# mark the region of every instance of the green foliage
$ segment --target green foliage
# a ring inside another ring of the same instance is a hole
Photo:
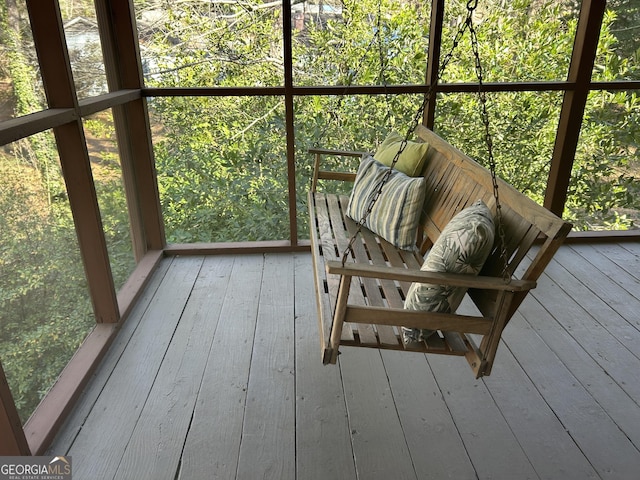
[[[602,92],[592,93],[584,118],[564,215],[579,229],[632,228],[640,208],[638,176],[639,160],[637,146],[639,134],[637,92]],[[567,76],[576,21],[565,15],[564,7],[555,1],[536,6],[536,16],[526,9],[535,2],[512,2],[506,8],[485,6],[482,12],[482,20],[477,29],[486,81],[563,79]],[[488,95],[495,156],[500,176],[539,203],[543,202],[562,96],[557,93],[514,92]],[[443,95],[438,104],[436,129],[453,144],[482,162],[487,160],[476,95]],[[603,81],[630,77],[632,69],[630,61],[618,55],[618,39],[610,32],[617,15],[609,11],[604,20],[593,77]],[[468,37],[458,47],[460,53],[452,63],[445,77],[450,81],[475,81]]]
[[[425,74],[424,68],[428,41],[429,7],[422,2],[397,2],[382,0],[378,3],[370,1],[360,2],[352,0],[341,3],[342,15],[327,19],[325,24],[311,18],[302,31],[293,33],[294,82],[299,85],[324,85],[328,84],[345,85],[371,85],[423,83]]]
[[[3,62],[4,66],[11,81],[14,96],[16,116],[32,113],[45,108],[44,98],[35,93],[41,90],[33,87],[37,84],[36,69],[28,60],[29,55],[21,45],[31,39],[24,38],[19,25],[10,25],[9,18],[8,5],[4,2],[0,2],[0,44],[4,47],[3,52],[6,57]]]
[[[288,238],[290,234],[287,208],[286,147],[284,140],[284,107],[280,98],[261,97],[246,99],[242,98],[156,98],[150,104],[150,110],[160,132],[155,151],[166,230],[170,242],[201,241],[238,241]],[[173,6],[162,29],[155,32],[154,48],[146,51],[157,56],[147,63],[159,66],[150,70],[147,81],[155,85],[201,86],[215,84],[222,86],[282,85],[283,73],[278,63],[282,59],[280,9],[258,2],[252,6],[224,5],[225,12],[196,10],[187,3]],[[407,83],[423,81],[428,13],[422,4],[383,2],[379,23],[369,1],[332,5],[344,14],[310,19],[302,32],[293,32],[294,79],[297,85]],[[296,143],[296,179],[298,212],[304,212],[311,165],[306,149],[321,142],[334,147],[374,149],[385,137],[388,129],[397,126],[404,131],[419,99],[411,96],[385,97],[348,96],[305,98],[295,103]],[[307,236],[304,215],[300,215],[300,235]],[[385,68],[384,79],[380,74],[381,58]],[[174,28],[178,18],[182,22],[179,30]],[[202,24],[215,26],[203,32]]]
[[[56,176],[45,177],[45,173],[33,167],[33,163],[42,163],[56,157],[53,151],[32,152],[40,161],[21,159],[24,148],[13,148],[12,155],[0,154],[0,320],[0,356],[22,420],[26,421],[91,329],[95,322],[84,270],[80,257],[74,225],[59,167],[49,169],[46,173],[57,172]],[[102,165],[93,165],[98,172],[96,184],[115,285],[120,287],[129,276],[134,266],[129,236],[127,210],[118,164],[112,161]],[[110,129],[103,119],[101,126],[93,122],[92,127],[102,132]],[[53,145],[52,139],[40,138],[41,145]]]
[[[175,242],[198,242],[252,240],[264,240],[289,237],[288,226],[286,167],[282,100],[269,97],[241,98],[208,98],[156,99],[152,104],[156,115],[161,115],[168,127],[165,132],[169,140],[158,143],[155,151],[158,170],[158,182],[169,240]],[[189,130],[173,133],[174,126],[184,125],[184,120],[190,124]],[[267,112],[255,119],[251,112]],[[179,143],[173,135],[180,135]],[[205,116],[201,112],[213,112]]]
[[[565,215],[570,218],[578,228],[586,230],[612,229],[624,229],[633,227],[638,218],[637,213],[640,208],[640,159],[638,151],[638,134],[640,127],[640,99],[636,92],[594,92],[590,96],[581,134],[581,138],[574,165]]]
[[[640,79],[640,46],[638,43],[638,38],[640,34],[640,0],[609,0],[608,5],[607,18],[608,30],[605,34],[614,36],[616,40],[609,45],[613,45],[613,50],[605,54],[614,61],[626,63],[624,67],[619,69],[617,76],[618,79],[631,79],[636,80]]]
[[[151,107],[163,134],[156,144],[163,206],[170,241],[210,241],[287,238],[287,211],[278,195],[286,192],[286,178],[283,174],[284,143],[273,136],[274,124],[282,125],[283,111],[263,99],[217,98],[214,102],[190,99],[155,99]],[[306,236],[305,196],[313,161],[305,150],[316,145],[346,149],[373,150],[391,129],[404,134],[421,100],[418,96],[377,96],[349,95],[348,84],[369,85],[416,83],[423,81],[428,36],[428,9],[416,2],[365,1],[332,4],[331,14],[307,13],[304,28],[293,31],[293,77],[296,85],[344,85],[345,97],[308,97],[295,100],[296,175],[299,235]],[[274,67],[273,58],[281,58],[280,32],[273,20],[280,12],[258,2],[242,10],[227,4],[224,12],[189,8],[189,2],[173,7],[161,35],[166,47],[162,58],[170,58],[163,73],[148,78],[159,85],[175,85],[186,79],[186,85],[280,85],[283,81],[281,69]],[[535,2],[520,0],[513,2],[481,2],[476,20],[485,81],[532,81],[561,80],[567,77],[579,5],[555,1]],[[606,92],[608,108],[588,115],[584,124],[566,215],[580,228],[594,228],[598,224],[628,228],[634,225],[619,214],[624,209],[637,209],[637,184],[633,172],[637,133],[632,92],[627,100]],[[561,93],[516,92],[489,95],[491,123],[500,175],[539,202],[543,201],[562,97]],[[453,94],[440,97],[435,128],[447,139],[482,162],[486,156],[476,96]],[[601,37],[596,72],[600,79],[628,78],[632,63],[619,56],[618,39],[610,30],[617,16],[610,11],[606,16]],[[468,35],[461,42],[443,79],[450,82],[475,81],[474,62]],[[466,0],[447,1],[443,55],[450,47],[450,41],[466,9]],[[202,25],[214,23],[215,28],[202,31]],[[261,174],[271,177],[273,182],[261,182]],[[630,113],[625,122],[616,111]],[[273,222],[281,228],[270,231]],[[610,124],[620,125],[611,133]],[[255,184],[260,190],[246,191]],[[608,134],[616,138],[602,142]],[[335,159],[336,167],[345,159]]]
[[[86,289],[86,282],[81,262],[78,256],[77,243],[69,209],[61,198],[53,205],[48,205],[48,198],[40,174],[31,167],[19,164],[9,157],[3,155],[0,159],[0,232],[0,278],[2,285],[0,292],[0,356],[22,420],[26,420],[76,350],[91,327],[95,323]]]
[[[135,260],[133,256],[127,201],[124,188],[120,160],[118,155],[116,137],[112,116],[108,112],[103,112],[83,120],[85,134],[88,140],[92,170],[110,262],[115,288],[119,289],[126,281],[135,267]]]

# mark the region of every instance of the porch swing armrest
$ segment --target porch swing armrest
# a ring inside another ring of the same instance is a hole
[[[312,148],[307,151],[314,155],[313,172],[311,183],[311,192],[317,192],[318,180],[334,180],[350,182],[354,182],[356,177],[355,172],[321,170],[321,161],[323,155],[327,155],[353,157],[359,158],[366,154],[365,152],[339,150],[335,150],[316,148]]]
[[[448,273],[431,272],[418,270],[411,270],[401,267],[382,266],[366,264],[348,263],[344,265],[339,261],[326,261],[326,272],[332,274],[363,277],[410,282],[427,283],[460,287],[501,291],[527,291],[536,287],[536,281],[513,279],[507,284],[502,278]]]

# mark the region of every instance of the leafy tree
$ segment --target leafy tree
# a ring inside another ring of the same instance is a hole
[[[609,9],[607,13],[610,22],[609,33],[616,37],[615,48],[615,53],[618,58],[629,63],[630,67],[621,73],[619,78],[640,80],[640,47],[638,44],[638,38],[640,34],[640,0],[609,0],[608,5]]]
[[[40,173],[29,166],[18,163],[3,155],[0,160],[0,238],[2,253],[0,260],[0,312],[0,354],[21,418],[26,420],[71,357],[94,322],[82,264],[79,258],[70,212],[63,199],[57,200],[50,206]]]
[[[374,149],[390,130],[405,131],[421,100],[416,96],[375,96],[349,95],[349,84],[419,83],[423,79],[429,11],[421,3],[364,0],[331,4],[330,13],[306,11],[303,27],[292,31],[295,85],[344,85],[345,97],[317,97],[296,99],[295,110],[298,199],[301,237],[306,234],[304,198],[312,163],[305,149],[316,144],[338,148]],[[264,156],[280,159],[285,155],[283,142],[270,140],[275,125],[282,125],[283,110],[257,100],[250,103],[237,98],[221,98],[203,103],[200,99],[155,99],[151,108],[164,132],[156,150],[170,241],[286,238],[286,211],[278,201],[247,203],[238,198],[239,185],[247,185],[265,175],[274,180],[268,184],[258,181],[263,191],[255,197],[268,196],[272,185],[278,194],[286,191],[281,160],[270,165]],[[278,85],[284,81],[275,59],[282,58],[277,4],[215,5],[204,11],[188,1],[171,8],[162,32],[153,43],[167,64],[157,71],[147,79],[157,85],[241,85]],[[514,2],[480,2],[477,28],[486,81],[563,80],[567,75],[576,25],[576,7],[569,2],[518,0]],[[616,94],[607,94],[609,107],[619,100],[630,107],[602,109],[594,131],[586,121],[566,215],[580,228],[594,228],[594,214],[598,224],[628,228],[633,224],[616,213],[621,208],[637,209],[635,198],[636,179],[624,168],[616,178],[613,172],[634,164],[636,129],[633,121],[626,121],[623,134],[614,133],[606,148],[598,148],[610,122],[623,118],[615,112],[634,114],[635,97],[630,93],[624,101]],[[558,93],[520,92],[488,95],[500,175],[539,202],[543,200],[562,96]],[[482,161],[485,155],[476,98],[472,95],[442,95],[438,105],[436,128],[445,138]],[[607,78],[629,77],[631,62],[619,59],[617,37],[610,33],[616,16],[608,12],[602,31],[598,63]],[[452,82],[476,80],[468,36],[460,44],[443,80]],[[448,1],[444,52],[467,6],[465,1]],[[255,218],[275,220],[283,229],[269,231],[270,222],[255,222]],[[238,146],[236,132],[242,131],[247,143]],[[201,26],[214,24],[215,28],[203,31]],[[227,173],[239,183],[227,180]],[[249,224],[249,230],[235,227]],[[598,152],[584,157],[583,152]]]

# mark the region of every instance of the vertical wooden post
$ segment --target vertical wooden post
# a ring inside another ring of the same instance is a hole
[[[287,160],[288,196],[288,200],[290,231],[290,241],[292,246],[297,246],[298,242],[297,223],[297,202],[296,181],[295,174],[296,170],[295,159],[295,129],[294,125],[295,115],[293,91],[292,49],[291,22],[291,5],[289,1],[283,1],[282,6],[283,28],[283,39],[285,103],[286,142]]]
[[[8,456],[29,455],[31,454],[22,426],[4,371],[0,362],[0,433],[0,456]]]
[[[81,118],[77,115],[75,121],[54,128],[54,133],[71,208],[95,314],[97,322],[118,322],[119,312],[97,198]],[[54,0],[26,0],[44,88],[50,108],[71,108],[79,112],[77,99],[58,1]]]
[[[575,85],[565,91],[551,163],[544,203],[545,207],[557,215],[562,216],[567,196],[575,154],[579,138],[582,120],[588,96],[594,62],[596,54],[602,21],[606,5],[606,0],[583,0],[574,45],[568,77],[568,81]]]
[[[321,154],[317,152],[314,156],[314,165],[312,178],[311,185],[311,191],[312,193],[316,193],[318,179],[321,159]]]
[[[330,334],[329,349],[330,347],[330,363],[335,365],[339,352],[339,347],[342,335],[342,332],[347,309],[347,305],[350,289],[352,277],[347,275],[341,275],[339,285],[335,309]]]
[[[139,261],[149,249],[159,250],[165,247],[165,235],[159,196],[146,98],[141,97],[126,105],[113,107],[113,115],[118,143],[131,226],[132,238],[136,260]],[[127,0],[96,0],[95,4],[107,79],[110,91],[129,89],[141,90],[143,86],[143,76],[137,36],[137,31],[132,3]]]
[[[441,55],[441,45],[443,25],[444,7],[444,0],[437,0],[432,2],[431,11],[431,21],[429,33],[429,42],[426,77],[425,81],[427,86],[436,85],[438,81],[440,57]],[[423,114],[423,124],[432,130],[435,120],[436,98],[436,88],[434,88],[429,99]]]

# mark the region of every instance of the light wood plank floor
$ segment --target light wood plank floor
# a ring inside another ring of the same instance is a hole
[[[310,255],[284,254],[166,258],[49,452],[73,457],[74,479],[213,479],[336,480],[455,479],[591,479],[634,480],[640,478],[640,244],[607,244],[563,246],[535,289],[506,330],[491,377],[476,381],[463,358],[344,348],[338,366],[321,366]]]

